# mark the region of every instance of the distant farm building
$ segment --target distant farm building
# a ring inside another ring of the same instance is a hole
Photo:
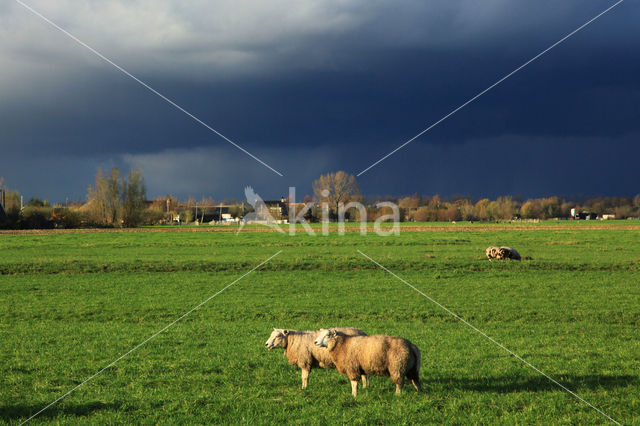
[[[288,217],[288,207],[286,199],[283,197],[279,200],[265,200],[264,202],[269,212],[269,214],[277,221],[289,218]]]
[[[594,220],[598,219],[598,218],[597,214],[588,212],[580,212],[582,213],[577,213],[577,215],[573,218],[577,219],[582,220]]]
[[[575,208],[572,208],[570,212],[571,217],[577,220],[594,220],[599,219],[598,215],[594,213],[584,211],[578,213]]]
[[[306,207],[306,203],[302,202],[296,203],[289,203],[286,198],[283,197],[279,200],[265,200],[264,202],[268,210],[268,212],[273,218],[275,220],[280,223],[288,223],[290,213],[294,216]],[[311,210],[310,208],[304,216],[305,220],[312,220],[311,214]]]
[[[216,206],[203,206],[193,207],[194,218],[198,220],[201,223],[206,223],[226,221],[232,221],[232,216],[230,210],[232,206],[222,205]]]

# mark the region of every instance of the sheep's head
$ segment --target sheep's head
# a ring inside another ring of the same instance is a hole
[[[284,329],[280,329],[274,328],[274,329],[269,338],[265,344],[266,348],[270,350],[274,348],[286,348],[288,341],[289,330]]]
[[[497,258],[500,259],[509,259],[511,254],[509,249],[505,248],[500,248],[499,250],[498,248],[498,253]]]
[[[329,344],[334,340],[337,335],[336,329],[320,329],[314,341],[314,345],[321,347],[325,347],[334,346]]]

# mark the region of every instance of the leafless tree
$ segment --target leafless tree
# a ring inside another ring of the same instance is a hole
[[[340,203],[347,203],[360,195],[360,188],[354,176],[343,171],[321,175],[318,179],[313,182],[314,199],[318,202],[324,202],[328,203],[334,214],[337,214]]]
[[[123,178],[121,183],[122,197],[122,218],[124,226],[130,227],[134,227],[139,225],[143,222],[144,216],[146,197],[146,190],[142,173],[138,168],[130,171],[128,179]]]
[[[136,226],[141,223],[145,207],[146,192],[141,170],[132,170],[129,174],[128,179],[120,176],[120,170],[114,166],[107,175],[101,169],[97,170],[94,186],[88,186],[88,210],[90,218],[94,223],[106,225],[119,225],[121,221],[126,226]]]

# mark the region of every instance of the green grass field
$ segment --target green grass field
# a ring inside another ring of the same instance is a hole
[[[486,225],[464,231],[405,232],[393,237],[369,235],[289,236],[275,233],[151,232],[32,235],[0,235],[0,422],[18,424],[278,251],[279,255],[34,419],[33,423],[149,424],[204,423],[304,424],[353,423],[498,423],[578,424],[607,423],[607,419],[457,320],[359,254],[359,249],[539,368],[621,423],[640,425],[640,230],[622,228],[620,222],[588,230],[581,224],[525,230],[495,230]],[[348,380],[333,370],[312,370],[308,389],[300,390],[300,370],[288,364],[281,351],[267,351],[263,346],[273,327],[308,329],[352,325],[368,332],[404,336],[422,349],[422,395],[408,385],[398,398],[390,378],[372,377],[371,387],[352,398]],[[487,262],[483,250],[490,245],[511,245],[529,258],[521,262]]]

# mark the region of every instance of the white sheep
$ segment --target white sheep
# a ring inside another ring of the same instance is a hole
[[[284,355],[288,360],[291,365],[297,365],[302,371],[302,389],[306,388],[308,384],[308,379],[311,369],[316,367],[329,368],[336,368],[327,350],[318,346],[314,345],[314,341],[319,331],[300,331],[274,328],[269,338],[265,344],[266,348],[270,350],[274,348],[281,348],[285,349]],[[357,335],[366,336],[363,331],[355,328],[337,328],[342,334],[357,336]],[[368,384],[368,379],[366,375],[361,375],[362,383],[365,388]]]
[[[422,392],[419,376],[421,360],[421,355],[418,347],[408,340],[403,338],[384,335],[366,336],[348,336],[335,329],[320,330],[314,343],[320,347],[326,347],[336,368],[339,373],[347,376],[351,382],[353,396],[357,397],[357,385],[361,374],[380,376],[389,376],[396,385],[396,394],[401,393],[404,383],[404,377],[409,378],[417,391]]]
[[[499,252],[499,248],[494,246],[489,246],[485,251],[487,257],[490,261],[495,258],[497,258],[497,256]]]
[[[495,259],[502,260],[507,259],[518,260],[522,260],[520,255],[514,248],[504,246],[500,247],[492,247],[487,248],[485,252],[489,260]]]

